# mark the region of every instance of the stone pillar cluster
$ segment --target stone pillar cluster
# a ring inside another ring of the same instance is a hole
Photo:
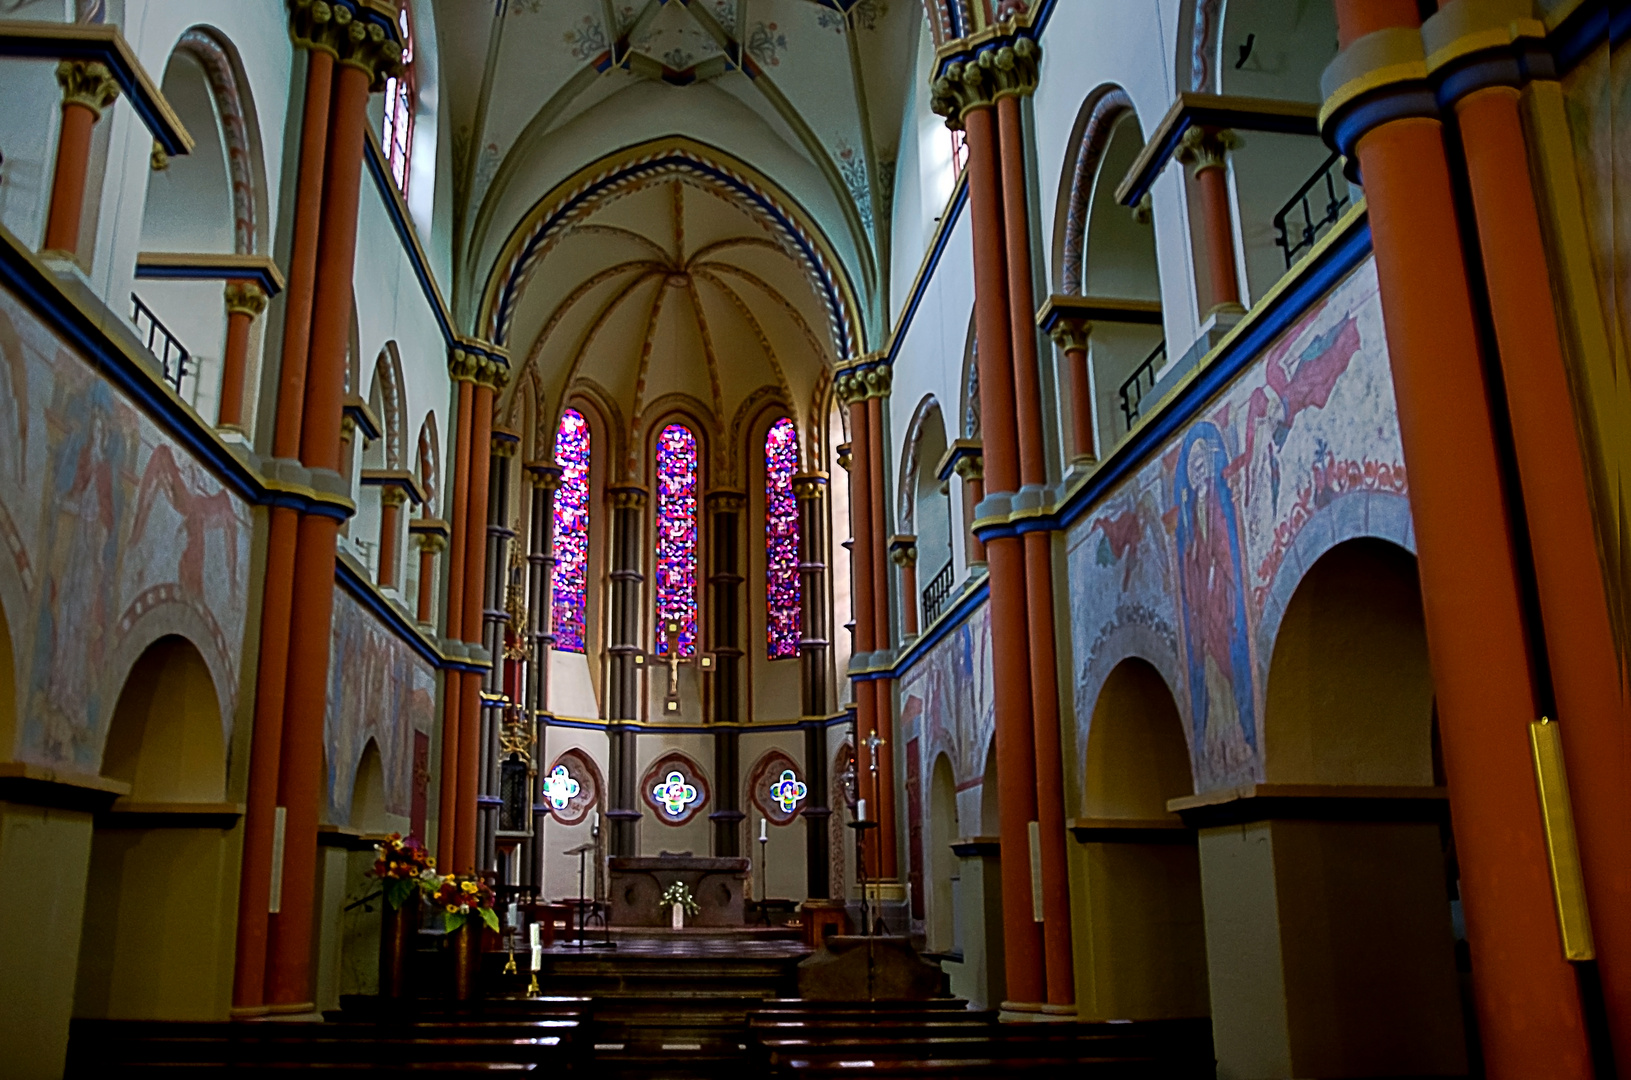
[[[831,709],[828,664],[831,608],[828,575],[829,529],[827,515],[828,475],[816,470],[794,476],[793,483],[799,516],[801,629],[799,652],[801,676],[801,710],[805,725],[805,778],[809,793],[800,814],[806,821],[807,896],[812,899],[830,898],[829,787],[825,719]]]
[[[708,576],[712,622],[711,646],[714,668],[711,702],[711,721],[726,726],[714,730],[714,794],[717,807],[708,815],[713,827],[713,854],[730,858],[741,854],[741,822],[745,816],[740,804],[739,729],[735,726],[740,720],[742,644],[740,631],[742,583],[740,541],[742,515],[748,503],[745,492],[717,489],[707,494],[706,505],[711,521],[709,530],[711,565]]]
[[[649,498],[646,488],[624,485],[608,491],[613,511],[611,550],[611,594],[609,626],[609,669],[606,689],[609,745],[608,764],[609,808],[606,817],[611,821],[610,855],[636,855],[636,830],[640,815],[634,736],[626,721],[639,720],[640,704],[639,664],[642,660],[641,629],[645,578],[642,570],[644,551],[644,510]]]
[[[296,5],[291,28],[293,40],[308,56],[277,413],[269,469],[276,482],[308,494],[271,510],[241,882],[234,1006],[239,1013],[302,1012],[312,1009],[312,940],[319,809],[323,790],[323,738],[338,527],[353,511],[340,473],[342,408],[368,99],[399,63],[401,48],[388,24],[359,21],[345,5]],[[77,244],[78,202],[65,196],[60,214],[54,197],[48,245]],[[73,153],[95,116],[91,106],[76,102],[65,109],[65,126],[83,112],[85,132],[66,131],[62,152]]]
[[[550,662],[554,643],[553,625],[554,551],[554,501],[563,469],[551,461],[535,461],[525,465],[531,489],[529,548],[527,559],[527,594],[531,599],[531,635],[527,685],[521,701],[532,719],[535,774],[542,776],[549,763],[541,758],[545,742]],[[544,880],[544,845],[540,842],[549,814],[542,806],[536,776],[529,796],[532,800],[532,837],[522,846],[523,882],[539,888]]]
[[[976,509],[974,528],[983,543],[989,571],[1000,833],[1003,851],[1002,884],[1007,1011],[1067,1014],[1075,1010],[1052,590],[1052,533],[1021,530],[1012,521],[1013,512],[1043,505],[1046,471],[1032,282],[1025,133],[1020,102],[1035,89],[1040,52],[1027,17],[1021,16],[971,40],[963,51],[948,53],[933,86],[933,109],[967,137],[970,214],[974,235],[976,313],[985,497]]]

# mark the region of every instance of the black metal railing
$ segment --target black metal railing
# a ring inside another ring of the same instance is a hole
[[[1276,214],[1273,220],[1276,236],[1275,242],[1283,251],[1286,268],[1290,269],[1298,255],[1312,247],[1321,233],[1335,223],[1352,198],[1345,185],[1340,198],[1337,193],[1336,178],[1342,158],[1340,153],[1333,152]]]
[[[1166,344],[1164,339],[1133,371],[1129,378],[1122,383],[1119,389],[1120,402],[1126,425],[1130,429],[1139,417],[1142,399],[1155,386],[1156,374],[1163,365],[1166,357]]]
[[[952,594],[954,579],[954,568],[952,560],[948,560],[947,564],[939,571],[922,592],[924,626],[932,623],[940,616]]]
[[[133,305],[132,321],[138,334],[145,333],[146,347],[160,360],[165,380],[180,394],[183,379],[190,373],[190,352],[169,330],[134,292],[131,297]]]

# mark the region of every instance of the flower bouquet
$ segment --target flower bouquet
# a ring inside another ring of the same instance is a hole
[[[442,909],[445,929],[450,934],[457,931],[473,918],[478,919],[489,929],[498,932],[499,924],[492,889],[478,878],[462,875],[448,875],[441,878],[431,898],[432,902]]]
[[[660,908],[671,912],[671,927],[677,930],[683,928],[685,915],[695,916],[700,912],[700,906],[684,882],[676,881],[668,886],[662,895]]]
[[[387,904],[393,910],[401,908],[409,899],[428,889],[436,879],[434,858],[417,838],[411,837],[405,839],[398,833],[392,833],[375,846],[377,857],[371,871],[372,875],[381,881],[381,889]]]

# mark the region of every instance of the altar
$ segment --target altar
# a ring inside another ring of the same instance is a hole
[[[750,859],[739,857],[707,857],[684,854],[667,854],[646,857],[614,856],[608,860],[610,887],[610,924],[618,927],[667,927],[670,923],[670,911],[662,905],[662,895],[675,881],[684,883],[701,909],[696,915],[687,917],[686,925],[700,927],[728,927],[743,926],[745,890],[751,867]]]

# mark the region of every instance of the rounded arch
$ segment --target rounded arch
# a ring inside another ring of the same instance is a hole
[[[1166,801],[1194,793],[1195,786],[1184,727],[1171,686],[1155,666],[1140,657],[1127,657],[1113,667],[1095,699],[1088,735],[1083,800],[1086,817],[1154,821],[1167,818]]]
[[[1083,259],[1088,227],[1088,214],[1105,155],[1113,134],[1123,120],[1130,116],[1136,119],[1131,99],[1124,89],[1114,84],[1106,84],[1091,92],[1081,107],[1069,145],[1077,149],[1063,163],[1059,189],[1061,205],[1056,215],[1057,227],[1054,263],[1058,273],[1057,286],[1062,293],[1079,295],[1083,290]]]
[[[928,859],[929,883],[926,938],[929,951],[948,952],[957,948],[958,862],[952,846],[961,836],[956,794],[956,782],[950,754],[942,753],[936,756],[930,771],[929,794],[929,814],[930,850]]]
[[[976,314],[971,311],[965,342],[964,355],[960,381],[961,397],[960,425],[963,439],[981,440],[981,406],[979,390],[978,352]]]
[[[1341,542],[1323,554],[1301,578],[1280,623],[1268,671],[1265,708],[1265,779],[1271,783],[1429,785],[1434,783],[1432,740],[1434,697],[1415,559],[1407,550],[1386,541],[1365,537]]]
[[[147,647],[129,670],[114,707],[100,764],[100,775],[131,784],[130,800],[143,803],[219,803],[225,798],[227,772],[226,751],[219,698],[208,666],[195,644],[179,635],[164,635]]]
[[[629,148],[589,165],[538,200],[510,233],[485,284],[478,324],[496,344],[506,343],[518,301],[535,269],[557,240],[609,198],[677,176],[690,179],[749,209],[785,251],[802,265],[827,313],[835,350],[842,359],[864,353],[864,325],[851,281],[824,234],[793,201],[771,181],[732,156],[689,139],[670,137]]]
[[[424,512],[428,517],[437,514],[440,483],[439,442],[436,415],[433,410],[428,412],[420,427],[417,452],[417,475],[425,495]]]
[[[168,159],[148,179],[141,224],[141,250],[195,253],[243,253],[243,246],[253,241],[252,223],[240,221],[244,202],[252,207],[252,200],[238,199],[228,140],[231,128],[219,110],[220,104],[212,85],[211,64],[206,51],[178,46],[169,56],[162,75],[162,92],[196,142],[189,153]],[[194,44],[200,46],[208,39],[200,34]]]
[[[375,410],[383,428],[383,437],[380,450],[385,468],[395,470],[404,469],[406,460],[405,427],[402,366],[398,346],[394,340],[387,340],[376,358],[369,395],[370,406]]]
[[[926,456],[922,444],[926,434],[931,436],[930,425],[938,422],[940,435],[941,453],[944,453],[945,433],[944,423],[938,399],[932,394],[925,394],[916,407],[902,442],[900,473],[897,485],[898,510],[897,519],[903,532],[912,534],[916,523],[916,492],[920,467],[926,459],[932,468],[939,456]]]
[[[353,777],[348,822],[351,828],[370,835],[389,832],[390,824],[386,803],[386,781],[382,756],[377,740],[371,735],[365,743]]]
[[[241,61],[233,45],[214,28],[198,25],[182,33],[175,50],[192,55],[203,70],[214,101],[225,151],[232,195],[235,254],[252,254],[266,249],[266,192],[258,127],[248,81],[243,75]]]

